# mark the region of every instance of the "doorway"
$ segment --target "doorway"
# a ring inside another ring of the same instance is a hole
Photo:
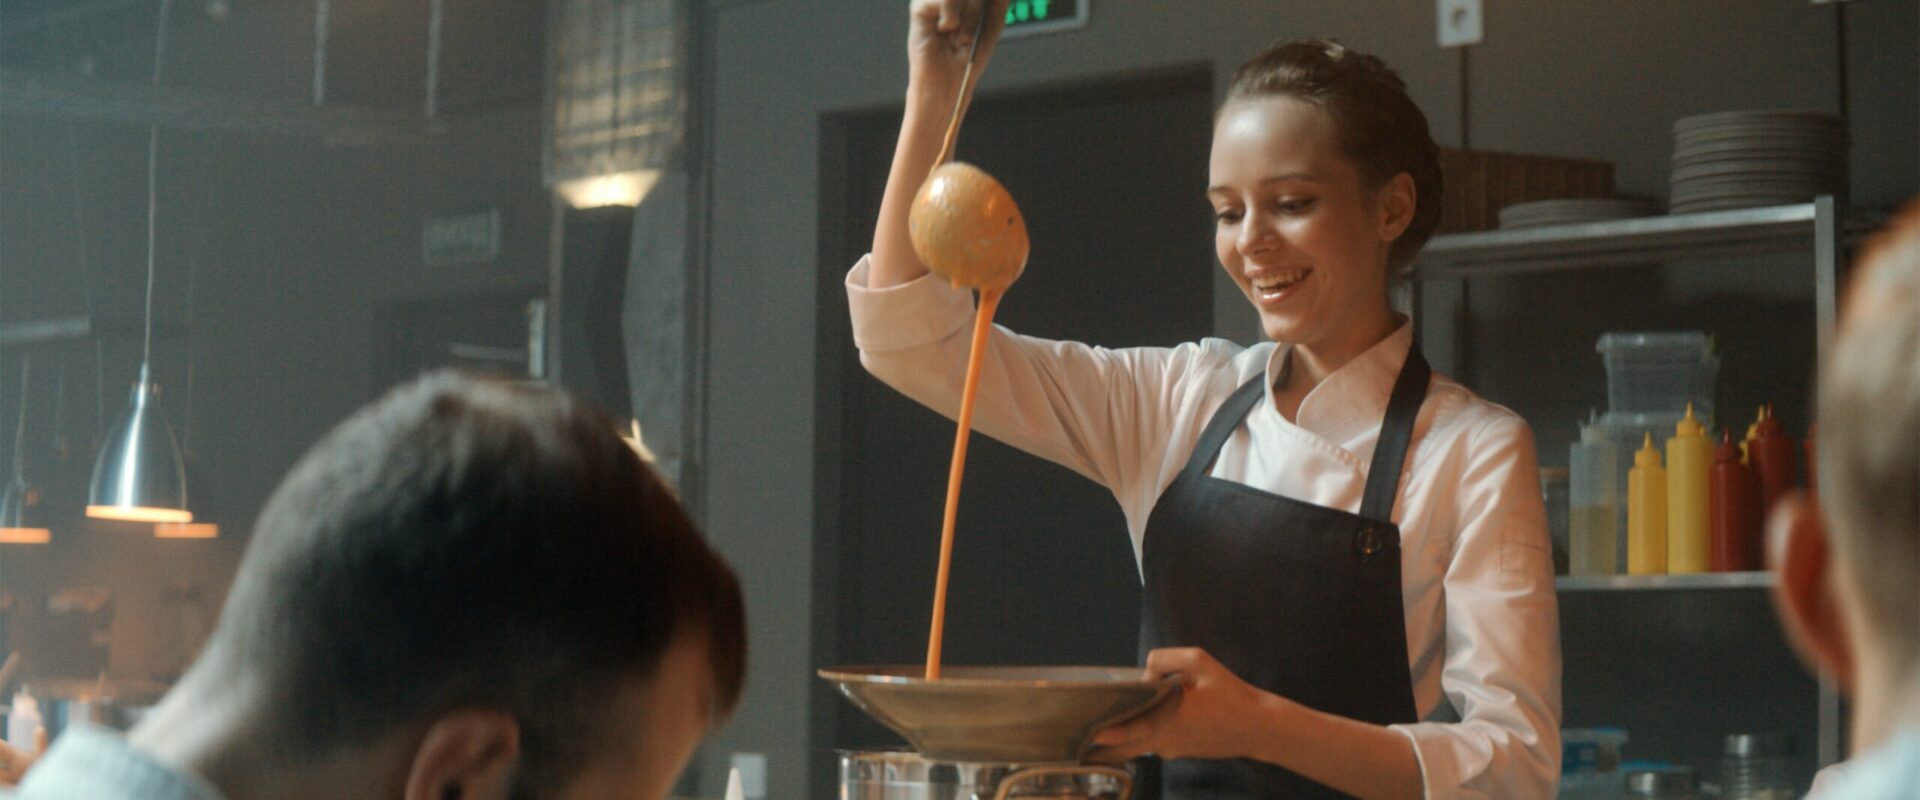
[[[1212,68],[1201,63],[1159,73],[982,96],[975,101],[959,141],[957,158],[979,165],[1005,184],[1027,216],[1033,254],[1027,270],[1005,299],[995,319],[1020,333],[1111,346],[1168,346],[1201,338],[1213,330],[1211,218],[1204,196],[1211,129]],[[865,374],[852,344],[843,285],[845,271],[868,249],[901,113],[898,106],[827,116],[822,129],[814,622],[814,666],[923,661],[953,425]],[[1110,492],[1066,469],[976,435],[970,448],[949,596],[945,655],[954,664],[1135,664],[1140,581],[1122,515]],[[816,752],[810,796],[833,796],[833,750],[899,746],[899,738],[867,718],[822,683],[816,686],[810,733]]]

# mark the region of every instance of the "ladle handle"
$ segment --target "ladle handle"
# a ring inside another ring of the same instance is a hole
[[[983,5],[969,49],[967,62],[963,70],[961,85],[943,140],[942,146],[934,163],[934,169],[948,162],[952,156],[956,141],[958,125],[973,86],[973,76],[979,45],[995,5],[994,0],[987,0]]]

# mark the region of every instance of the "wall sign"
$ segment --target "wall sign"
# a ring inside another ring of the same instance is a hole
[[[500,213],[498,207],[464,214],[434,216],[425,220],[422,230],[422,255],[425,265],[436,266],[491,261],[499,255],[501,239]]]
[[[1007,11],[1007,23],[1003,37],[1011,37],[1081,28],[1087,24],[1091,0],[1012,0]]]

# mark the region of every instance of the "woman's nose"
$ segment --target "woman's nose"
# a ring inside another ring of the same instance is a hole
[[[1243,256],[1271,248],[1277,237],[1270,224],[1271,220],[1263,214],[1249,211],[1243,221],[1236,242],[1236,247]]]

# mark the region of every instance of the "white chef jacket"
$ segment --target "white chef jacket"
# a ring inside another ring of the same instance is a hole
[[[1436,373],[1418,417],[1392,518],[1401,531],[1403,600],[1415,704],[1424,722],[1389,726],[1412,740],[1428,798],[1549,798],[1554,794],[1560,765],[1560,660],[1556,601],[1545,516],[1531,431],[1519,416]],[[984,434],[1072,469],[1110,489],[1124,510],[1137,559],[1150,511],[1189,457],[1206,422],[1236,388],[1264,372],[1269,395],[1288,348],[1269,342],[1247,348],[1218,338],[1167,348],[1112,349],[1018,335],[995,325],[975,402],[974,426]],[[1316,505],[1357,512],[1393,383],[1412,345],[1411,325],[1403,323],[1392,335],[1329,375],[1307,395],[1291,423],[1270,400],[1257,406],[1224,445],[1209,474]],[[856,344],[867,370],[894,388],[950,418],[956,415],[965,373],[974,308],[972,295],[933,275],[886,289],[867,289],[868,259],[861,259],[846,279]]]

